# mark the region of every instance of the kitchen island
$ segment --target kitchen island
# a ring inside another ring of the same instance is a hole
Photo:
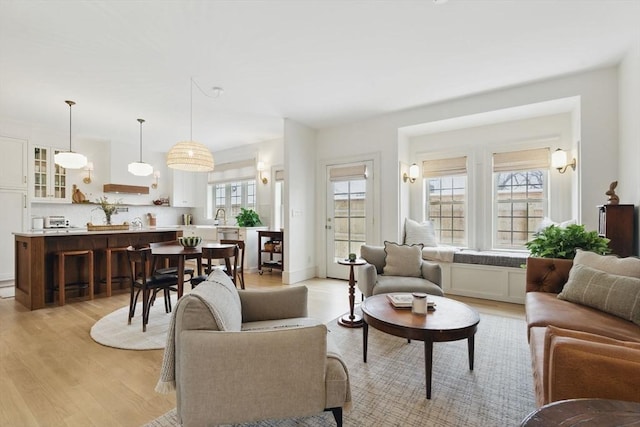
[[[80,250],[93,249],[95,259],[95,275],[96,285],[100,284],[100,279],[104,277],[105,265],[105,249],[123,247],[131,245],[144,245],[154,242],[170,241],[175,240],[182,235],[182,230],[177,227],[149,228],[122,230],[88,231],[84,229],[67,229],[36,231],[20,233],[13,233],[15,237],[15,299],[31,310],[43,308],[48,304],[53,303],[55,253],[62,250]],[[113,269],[113,276],[128,276],[129,272],[126,262],[120,261]],[[67,268],[67,278],[72,281],[77,280],[81,273],[79,264],[77,268]],[[99,285],[95,288],[99,292]]]

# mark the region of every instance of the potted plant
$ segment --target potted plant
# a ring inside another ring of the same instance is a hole
[[[259,215],[253,209],[249,209],[241,208],[241,212],[236,217],[237,224],[241,227],[252,227],[257,226],[262,224],[260,220]]]
[[[586,231],[583,225],[573,224],[566,227],[560,227],[552,225],[543,229],[534,235],[533,239],[525,244],[530,251],[532,257],[550,258],[571,259],[575,257],[577,249],[595,252],[603,255],[611,252],[608,245],[609,239],[599,236],[596,231]]]
[[[577,249],[604,254],[612,252],[608,245],[609,239],[599,236],[596,231],[586,231],[583,225],[572,224],[565,227],[560,227],[552,225],[543,229],[534,235],[533,239],[525,244],[530,251],[530,255],[527,259],[527,284],[530,278],[536,278],[544,280],[548,274],[552,272],[564,278],[564,283],[567,280]]]

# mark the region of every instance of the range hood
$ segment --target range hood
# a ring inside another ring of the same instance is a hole
[[[111,184],[104,184],[103,191],[106,193],[115,193],[138,194],[149,194],[149,186],[135,186],[131,185]]]

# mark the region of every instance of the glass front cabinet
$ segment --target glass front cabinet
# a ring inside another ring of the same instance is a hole
[[[71,202],[71,196],[70,191],[67,186],[67,174],[65,168],[56,165],[54,161],[54,155],[63,150],[50,147],[37,146],[33,148],[33,163],[32,200],[39,202]]]

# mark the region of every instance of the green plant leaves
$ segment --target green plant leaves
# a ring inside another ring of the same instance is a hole
[[[238,226],[243,227],[251,227],[256,226],[262,224],[260,220],[259,216],[254,210],[250,209],[241,208],[241,212],[236,217],[237,222]]]
[[[596,231],[586,231],[583,225],[574,224],[563,228],[552,225],[535,234],[535,238],[525,244],[533,257],[572,259],[575,257],[577,249],[594,252],[600,254],[606,254],[612,252],[608,246],[609,239],[599,236]]]

